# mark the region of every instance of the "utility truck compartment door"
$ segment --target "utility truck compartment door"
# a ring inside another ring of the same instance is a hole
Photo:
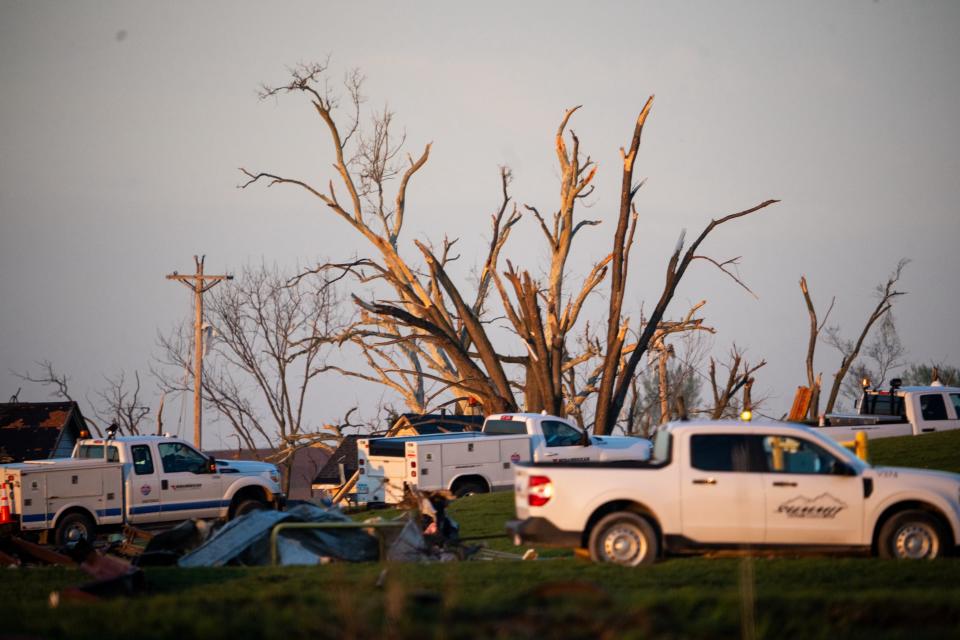
[[[443,462],[445,466],[452,465],[456,466],[489,463],[500,461],[500,443],[496,440],[489,441],[482,438],[472,442],[464,442],[448,443],[443,445]]]
[[[98,468],[93,470],[75,470],[55,471],[47,474],[47,494],[50,499],[63,498],[75,498],[101,495],[103,491],[103,472]]]

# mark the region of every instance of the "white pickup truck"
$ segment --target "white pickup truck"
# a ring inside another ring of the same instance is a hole
[[[263,462],[214,460],[180,439],[164,436],[132,436],[107,439],[86,439],[77,441],[71,458],[38,460],[0,466],[0,480],[6,486],[12,514],[21,530],[53,534],[55,543],[61,545],[80,538],[92,538],[98,528],[126,523],[142,525],[196,518],[229,518],[257,508],[278,507],[284,501],[277,466]]]
[[[893,558],[935,558],[952,552],[960,535],[960,474],[905,468],[872,467],[829,438],[801,425],[773,422],[747,424],[732,421],[674,422],[657,432],[651,461],[596,464],[520,464],[515,469],[516,517],[506,525],[516,544],[533,543],[589,549],[592,560],[631,566],[650,563],[663,554],[722,548],[856,550]]]
[[[857,406],[858,412],[852,415],[830,414],[824,417],[824,426],[816,427],[818,431],[838,441],[852,440],[858,431],[865,431],[871,439],[908,435],[917,435],[960,428],[960,388],[936,385],[900,387],[899,380],[894,380],[889,390],[866,389]]]
[[[620,460],[644,460],[649,458],[652,446],[649,440],[633,437],[591,436],[568,420],[546,414],[526,413],[488,415],[481,431],[442,435],[362,439],[358,441],[358,477],[356,498],[359,503],[396,503],[402,500],[405,484],[421,490],[449,490],[457,496],[509,489],[513,486],[513,464],[526,461],[554,463]]]

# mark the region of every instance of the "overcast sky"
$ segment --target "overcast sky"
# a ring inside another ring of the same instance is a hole
[[[757,379],[772,415],[784,413],[804,375],[808,317],[796,281],[805,273],[818,307],[838,298],[832,321],[854,335],[874,304],[872,293],[901,257],[910,258],[894,314],[910,360],[959,364],[960,224],[960,2],[908,2],[500,3],[449,3],[53,2],[0,0],[0,392],[5,400],[23,383],[10,374],[49,358],[69,377],[76,396],[92,395],[105,375],[149,369],[158,330],[166,331],[191,314],[189,292],[163,275],[192,269],[192,254],[206,254],[208,272],[238,271],[245,263],[309,264],[319,257],[346,258],[368,250],[352,231],[296,189],[236,189],[243,166],[325,181],[331,176],[329,144],[310,106],[294,97],[259,102],[259,84],[283,82],[288,65],[330,57],[334,79],[353,66],[364,70],[371,107],[390,102],[414,152],[432,140],[432,156],[411,187],[402,251],[410,257],[413,239],[461,235],[461,278],[482,257],[489,216],[498,203],[498,165],[512,167],[516,200],[549,211],[556,207],[558,170],[551,140],[565,108],[583,104],[572,123],[585,149],[599,164],[596,195],[579,215],[606,221],[583,232],[571,264],[576,275],[609,249],[618,196],[620,146],[628,143],[633,121],[648,95],[657,94],[640,153],[638,175],[648,179],[637,200],[641,218],[629,293],[634,316],[660,293],[665,258],[683,227],[694,235],[712,218],[776,197],[783,203],[713,234],[703,251],[719,259],[742,255],[741,273],[758,300],[701,262],[690,272],[671,310],[677,315],[702,298],[718,354],[735,342],[769,363]],[[318,423],[356,405],[373,410],[382,390],[330,381],[313,398]],[[523,221],[508,255],[531,269],[543,264],[546,249],[533,220]],[[816,366],[828,378],[839,358],[822,344]],[[46,400],[46,389],[25,385],[21,400]]]

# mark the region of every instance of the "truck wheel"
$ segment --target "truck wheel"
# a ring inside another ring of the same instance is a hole
[[[453,492],[453,493],[456,498],[460,498],[477,494],[488,493],[488,488],[484,484],[477,481],[468,481],[459,485]]]
[[[248,499],[240,502],[238,504],[234,511],[233,517],[236,518],[247,514],[254,511],[268,510],[268,505],[258,499]]]
[[[627,566],[637,566],[655,563],[659,549],[659,544],[656,532],[647,519],[637,514],[629,512],[616,512],[606,516],[600,520],[590,533],[589,548],[591,559],[599,563],[611,563]]]
[[[86,513],[80,512],[72,512],[65,515],[61,518],[56,526],[54,537],[55,542],[58,546],[62,546],[85,539],[92,542],[95,537],[95,523]]]
[[[938,521],[927,512],[916,510],[910,510],[897,514],[885,522],[880,531],[878,551],[881,557],[891,559],[933,559],[943,556],[946,550],[941,526]]]

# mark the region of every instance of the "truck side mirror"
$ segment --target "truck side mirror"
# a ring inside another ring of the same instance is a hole
[[[217,472],[217,464],[215,458],[211,456],[208,460],[207,468],[207,472],[213,474]]]

